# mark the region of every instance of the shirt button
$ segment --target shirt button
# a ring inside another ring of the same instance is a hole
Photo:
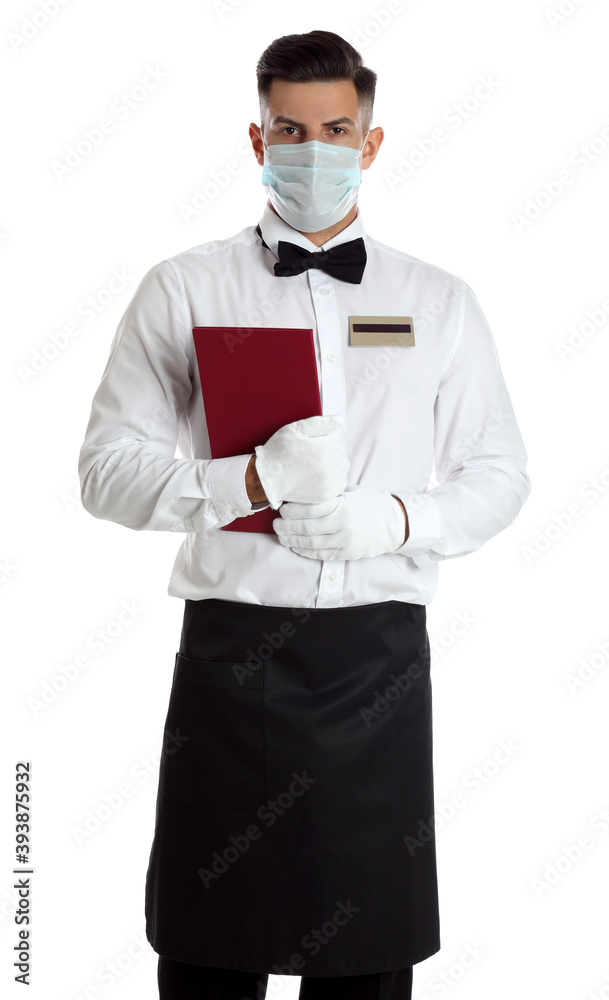
[[[232,514],[236,516],[241,516],[242,513],[240,509],[236,509],[236,508],[232,510]]]
[[[332,572],[333,573],[330,573],[328,578],[331,582],[335,581],[336,577],[336,573]]]
[[[323,287],[319,289],[319,294],[322,295],[327,295],[329,290]]]
[[[187,521],[185,522],[185,526],[188,530],[192,530],[193,528],[193,522],[191,521]]]
[[[334,362],[336,359],[334,354],[330,353],[327,356],[327,360],[330,362]]]

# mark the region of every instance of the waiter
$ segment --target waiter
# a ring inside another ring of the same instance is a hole
[[[513,521],[528,496],[527,458],[488,324],[472,291],[463,279],[368,237],[357,204],[358,185],[379,152],[384,130],[371,127],[376,77],[349,43],[330,31],[277,38],[262,55],[257,68],[261,123],[249,130],[268,200],[260,220],[231,238],[205,243],[155,264],[144,276],[119,324],[96,395],[79,460],[82,503],[91,514],[135,529],[184,532],[167,593],[186,602],[164,732],[154,835],[146,881],[145,909],[148,940],[157,955],[160,998],[264,998],[269,974],[302,976],[300,998],[405,1000],[411,996],[413,966],[440,950],[434,823],[430,661],[425,609],[436,593],[439,561],[474,551]],[[195,326],[260,326],[313,329],[323,413],[282,427],[250,454],[211,460],[192,332]],[[270,505],[277,512],[273,534],[219,529]]]

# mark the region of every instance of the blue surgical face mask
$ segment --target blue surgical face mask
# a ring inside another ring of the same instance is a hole
[[[360,149],[314,140],[302,143],[282,143],[269,146],[264,143],[264,161],[262,181],[270,201],[282,219],[296,230],[305,233],[316,233],[341,221],[355,204],[361,180],[360,156],[368,138],[369,130]]]

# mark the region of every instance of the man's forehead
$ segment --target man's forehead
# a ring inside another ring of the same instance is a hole
[[[278,124],[301,125],[308,122],[322,125],[326,127],[344,124],[354,127],[358,125],[360,117],[356,87],[350,79],[331,82],[320,81],[294,82],[275,79],[272,84],[267,101],[269,119],[272,125]]]

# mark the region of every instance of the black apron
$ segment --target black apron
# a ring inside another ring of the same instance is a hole
[[[395,970],[419,963],[440,949],[434,817],[430,659],[425,606],[392,601],[353,607],[312,609],[262,606],[214,599],[187,601],[164,730],[153,843],[146,877],[145,908],[147,938],[155,952],[184,962],[278,975],[347,976]]]

